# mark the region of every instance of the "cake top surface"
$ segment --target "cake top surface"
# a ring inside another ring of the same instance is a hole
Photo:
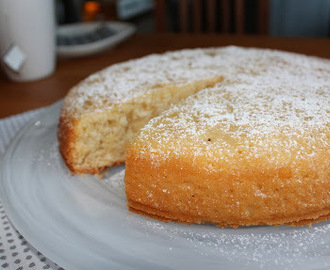
[[[150,91],[154,91],[163,86],[172,84],[181,85],[200,80],[210,79],[219,76],[224,76],[229,83],[251,83],[254,77],[262,77],[267,75],[267,83],[274,86],[280,81],[293,87],[302,79],[317,88],[328,85],[330,75],[329,60],[321,59],[272,50],[245,48],[230,46],[229,47],[185,50],[151,55],[111,66],[92,75],[70,90],[66,98],[63,113],[67,116],[78,117],[84,114],[107,109],[123,102],[127,102]]]
[[[313,88],[313,85],[301,84],[299,88],[292,88],[288,86],[267,84],[267,81],[259,81],[248,84],[237,84],[223,83],[211,88],[206,89],[188,98],[182,103],[175,105],[158,117],[151,120],[141,131],[136,142],[142,141],[146,150],[166,159],[169,154],[179,154],[192,152],[197,156],[210,155],[210,160],[216,160],[216,156],[225,161],[245,152],[247,159],[257,157],[265,153],[275,162],[283,162],[278,158],[281,154],[289,159],[295,159],[301,156],[311,156],[322,148],[329,150],[329,142],[330,126],[329,118],[330,108],[329,104],[330,98],[329,90],[325,87]]]

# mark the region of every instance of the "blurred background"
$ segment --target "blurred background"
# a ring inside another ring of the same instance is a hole
[[[223,32],[231,33],[264,34],[276,36],[299,37],[330,37],[330,0],[214,0],[202,0],[198,1],[192,0],[101,0],[97,1],[75,0],[56,0],[56,14],[57,24],[61,25],[80,22],[103,21],[119,21],[132,23],[136,26],[138,33],[165,32],[163,31],[180,32]],[[199,21],[196,26],[196,17]]]

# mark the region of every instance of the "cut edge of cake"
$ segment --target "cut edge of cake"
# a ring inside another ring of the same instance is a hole
[[[125,163],[125,150],[129,142],[148,121],[173,105],[178,103],[182,100],[208,87],[211,87],[224,80],[221,75],[203,80],[195,81],[181,85],[157,85],[151,90],[124,103],[116,104],[103,110],[77,116],[69,116],[67,112],[63,108],[59,123],[58,136],[60,151],[65,162],[73,173],[82,175],[88,173],[97,175],[102,178],[102,172],[108,169],[107,167],[119,165]]]

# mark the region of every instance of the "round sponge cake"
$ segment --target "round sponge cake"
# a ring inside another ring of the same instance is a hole
[[[330,105],[330,61],[291,53],[269,50],[224,47],[219,48],[188,50],[151,56],[112,67],[94,75],[72,90],[65,101],[59,128],[59,138],[62,154],[73,171],[99,173],[104,167],[126,161],[125,187],[129,207],[133,211],[162,220],[189,223],[214,223],[219,226],[276,225],[282,224],[301,225],[330,219],[330,125],[329,121]],[[97,101],[95,101],[95,85],[104,85],[110,76],[116,76],[120,86],[119,99],[114,98],[116,84],[111,85],[110,90],[97,92]],[[139,78],[130,89],[126,84],[127,78]],[[117,159],[113,158],[119,150],[120,154]],[[84,150],[87,156],[79,156]],[[120,130],[118,134],[112,130]]]

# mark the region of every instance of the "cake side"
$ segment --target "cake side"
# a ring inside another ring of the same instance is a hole
[[[209,160],[201,158],[196,166],[194,157],[188,155],[180,158],[168,157],[166,162],[155,167],[148,165],[156,161],[153,156],[152,160],[139,158],[140,154],[134,152],[141,150],[137,145],[134,150],[130,151],[126,161],[126,175],[125,186],[130,210],[165,221],[177,221],[185,223],[213,223],[224,227],[228,226],[233,227],[255,225],[278,225],[282,224],[297,225],[308,224],[328,219],[330,215],[329,196],[329,184],[324,174],[316,176],[314,171],[312,176],[302,178],[290,175],[292,170],[300,170],[300,174],[308,172],[311,166],[307,166],[309,162],[301,163],[301,168],[286,166],[278,168],[261,160],[238,161],[228,164],[218,164],[217,168],[213,165],[215,171],[208,171]],[[312,163],[320,163],[320,159],[326,157],[321,155],[318,159],[313,158]],[[268,168],[266,171],[260,170],[259,163]],[[129,167],[134,163],[133,168]]]
[[[241,129],[231,125],[232,132],[216,132],[213,128],[201,135],[182,138],[176,131],[175,127],[169,127],[165,123],[167,131],[165,135],[168,139],[166,143],[159,143],[157,136],[154,132],[146,134],[147,126],[142,132],[144,139],[139,138],[127,149],[126,164],[125,188],[130,209],[146,215],[150,215],[159,219],[172,220],[187,223],[214,223],[220,226],[273,225],[283,224],[300,225],[326,220],[330,215],[330,182],[330,158],[328,142],[330,133],[328,127],[315,127],[303,135],[291,134],[291,129],[287,129],[282,133],[269,134],[262,136],[251,134],[240,135],[243,138],[232,136],[235,131]],[[226,126],[219,125],[219,130],[226,130]],[[243,134],[247,131],[242,127],[240,133]],[[312,137],[322,139],[310,141]],[[161,134],[163,130],[153,131]]]

